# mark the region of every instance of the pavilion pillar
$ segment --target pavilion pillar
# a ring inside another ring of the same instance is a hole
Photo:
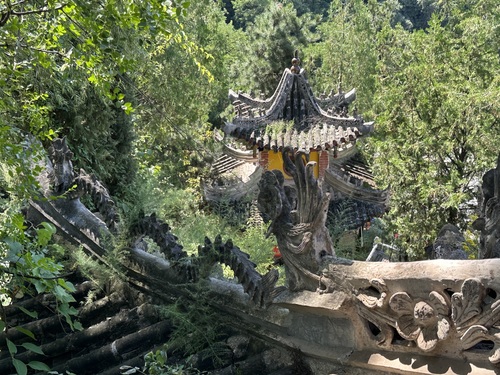
[[[259,164],[264,170],[268,170],[269,162],[269,152],[268,150],[264,150],[259,153]]]
[[[323,150],[319,152],[319,179],[321,179],[324,177],[325,173],[325,172],[328,168],[329,164],[329,154],[327,150]]]

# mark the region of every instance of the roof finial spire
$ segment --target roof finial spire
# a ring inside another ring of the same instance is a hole
[[[290,69],[291,72],[295,74],[299,74],[301,69],[300,66],[300,60],[298,50],[295,50],[294,54],[294,58],[292,60],[292,66]]]

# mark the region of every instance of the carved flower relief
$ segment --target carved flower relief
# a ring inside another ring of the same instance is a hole
[[[366,289],[363,291],[358,293],[357,298],[359,300],[367,307],[370,308],[381,307],[385,304],[387,299],[388,289],[386,285],[384,280],[380,279],[373,279],[369,281],[371,285],[378,293],[370,292],[370,289]]]
[[[428,301],[421,300],[413,301],[407,293],[403,292],[396,293],[390,298],[389,305],[398,315],[396,327],[399,334],[404,338],[408,340],[416,341],[419,348],[426,352],[432,351],[436,346],[438,341],[446,339],[448,336],[450,328],[449,313],[449,305],[446,298],[437,292],[433,291],[429,295]]]

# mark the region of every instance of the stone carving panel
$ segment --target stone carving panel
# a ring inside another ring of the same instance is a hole
[[[426,298],[413,297],[411,292],[399,291],[391,292],[384,281],[380,279],[371,280],[371,287],[357,291],[357,297],[359,314],[371,325],[376,327],[381,331],[376,335],[372,334],[379,345],[391,346],[396,332],[404,339],[414,343],[422,352],[433,352],[440,341],[446,342],[462,351],[472,348],[477,344],[484,341],[493,342],[494,346],[489,358],[490,362],[495,364],[500,362],[500,303],[499,292],[486,288],[480,280],[473,278],[469,278],[464,281],[459,292],[450,294],[445,291],[430,291]]]

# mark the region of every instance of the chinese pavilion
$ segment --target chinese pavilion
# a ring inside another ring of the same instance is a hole
[[[330,192],[333,206],[349,197],[354,226],[359,226],[371,218],[382,214],[385,210],[388,198],[388,191],[376,189],[371,173],[356,148],[356,142],[373,131],[373,122],[365,122],[354,108],[352,116],[348,111],[356,96],[355,88],[344,94],[340,85],[337,94],[315,96],[309,84],[304,70],[300,66],[300,59],[296,56],[292,61],[292,66],[284,71],[274,94],[269,98],[255,98],[247,94],[229,91],[229,97],[235,112],[234,119],[225,123],[224,136],[219,138],[223,143],[223,155],[212,165],[216,183],[205,185],[205,195],[208,200],[238,200],[245,196],[253,195],[257,190],[257,184],[263,171],[270,170],[281,170],[289,184],[293,184],[292,177],[288,175],[283,167],[283,150],[304,151],[306,161],[315,161],[314,172],[315,177],[322,181],[322,188]]]

